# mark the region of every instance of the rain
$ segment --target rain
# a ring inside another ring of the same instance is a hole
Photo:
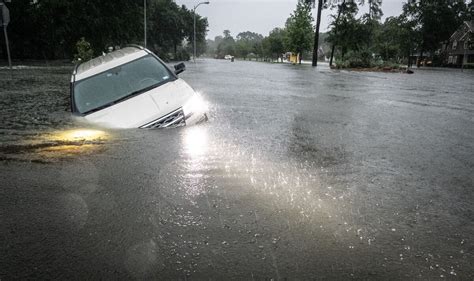
[[[209,121],[197,125],[161,130],[116,130],[89,126],[71,117],[67,93],[70,68],[61,66],[41,66],[14,70],[0,69],[1,140],[0,151],[2,187],[0,191],[2,249],[0,273],[8,277],[44,279],[71,279],[79,271],[82,279],[244,279],[251,280],[274,279],[358,279],[362,280],[468,278],[473,277],[472,256],[474,230],[472,222],[474,140],[473,87],[472,71],[425,68],[412,75],[401,73],[368,73],[330,69],[327,64],[317,67],[206,59],[187,64],[187,71],[180,76],[209,102]]]

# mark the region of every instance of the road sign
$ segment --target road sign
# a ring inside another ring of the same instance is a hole
[[[8,7],[5,4],[1,3],[0,2],[1,14],[1,19],[0,21],[2,26],[7,26],[9,24],[10,20],[10,15]]]

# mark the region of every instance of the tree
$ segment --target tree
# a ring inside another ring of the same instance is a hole
[[[382,2],[381,0],[367,0],[367,2],[369,6],[369,11],[367,15],[368,18],[372,20],[380,21],[381,17],[383,16],[383,12],[380,6]],[[360,4],[364,5],[366,0],[362,0]]]
[[[187,10],[182,10],[177,4],[170,0],[164,0],[166,1],[153,2],[149,10],[149,22],[150,29],[148,33],[150,45],[153,50],[157,51],[160,55],[164,55],[172,50],[176,58],[178,44],[179,45],[185,36],[186,17],[192,17]]]
[[[238,40],[235,45],[236,56],[239,57],[243,58],[245,60],[250,52],[251,52],[251,48],[247,43],[247,42],[240,40]]]
[[[312,25],[313,19],[311,13],[311,5],[303,0],[298,0],[297,6],[295,10],[287,20],[286,25],[287,32],[286,41],[286,45],[290,51],[300,54],[300,59],[299,63],[301,64],[302,56],[303,52],[311,49],[312,43],[313,29]]]
[[[313,52],[312,65],[313,67],[317,66],[318,55],[319,43],[320,21],[321,23],[321,14],[323,7],[323,2],[322,0],[318,0],[317,22],[316,25],[314,39],[313,48]],[[313,1],[315,0],[310,0]]]
[[[409,59],[412,51],[416,48],[416,43],[413,39],[415,36],[413,23],[407,20],[407,18],[403,15],[387,18],[375,37],[375,49],[384,61],[393,60],[398,62],[402,59]]]
[[[208,21],[207,18],[203,17],[196,13],[196,52],[198,56],[206,51],[207,46],[206,41],[206,37],[208,25]],[[194,52],[192,45],[194,38],[194,14],[192,10],[188,10],[184,4],[181,8],[182,17],[185,21],[183,28],[185,33],[184,39],[186,39],[188,43],[187,49],[190,54]]]
[[[286,29],[276,28],[270,32],[268,37],[265,38],[265,42],[264,46],[265,54],[270,57],[274,58],[278,60],[285,51],[286,51],[284,41],[285,41],[286,33]]]
[[[235,40],[231,35],[230,31],[228,30],[224,30],[223,34],[224,36],[221,42],[218,44],[217,49],[217,56],[218,58],[222,58],[226,55],[230,55],[235,56],[236,52]]]
[[[331,67],[333,63],[333,59],[336,45],[336,39],[338,35],[338,28],[341,14],[343,11],[345,7],[345,0],[343,0],[342,4],[338,5],[337,8],[338,12],[336,17],[333,16],[333,28],[331,32],[332,38],[327,36],[326,41],[330,42],[333,41],[332,43],[330,59],[330,64],[329,62],[330,67]]]
[[[12,21],[9,27],[12,46],[12,55],[16,58],[45,59],[72,58],[76,51],[76,43],[83,37],[87,39],[95,55],[99,54],[109,46],[117,46],[143,42],[143,0],[106,0],[98,1],[70,0],[66,1],[60,0],[15,0],[8,4],[12,15]],[[176,50],[182,47],[183,39],[189,39],[192,32],[192,14],[184,6],[180,7],[171,0],[154,0],[148,2],[149,37],[152,51],[159,51],[161,55],[165,55],[169,52],[174,52],[176,57]],[[208,23],[206,19],[197,15],[197,37],[198,45],[204,46]]]
[[[367,2],[369,6],[369,10],[362,18],[363,23],[366,25],[367,35],[367,44],[369,51],[371,48],[374,34],[380,29],[380,20],[383,15],[383,14],[382,10],[380,6],[381,4],[381,0],[367,0]],[[365,0],[362,0],[362,4],[365,4]]]
[[[420,0],[416,1],[410,1],[404,4],[403,9],[403,15],[411,22],[415,32],[416,37],[412,39],[420,42],[418,49],[421,58],[425,52],[433,52],[437,50],[442,42],[447,41],[454,31],[461,25],[463,21],[471,18],[472,14],[469,10],[469,6],[463,1],[451,1],[435,0],[433,1]]]
[[[231,34],[230,30],[225,30],[223,31],[224,39],[233,37],[231,35]]]
[[[350,50],[358,50],[368,41],[364,39],[364,28],[359,20],[354,17],[357,15],[358,9],[357,4],[351,1],[343,1],[341,5],[338,6],[338,15],[336,18],[333,14],[333,20],[330,25],[331,29],[328,35],[327,41],[331,43],[335,49],[335,47],[339,47],[342,59],[344,59],[344,55]]]
[[[89,42],[86,41],[84,37],[83,37],[77,42],[76,46],[76,50],[77,52],[74,56],[74,61],[78,62],[83,61],[87,61],[93,58],[93,51]]]
[[[161,0],[152,2],[149,14],[150,27],[149,36],[151,44],[151,48],[165,58],[169,57],[168,53],[172,53],[174,59],[182,59],[181,52],[193,53],[191,43],[194,35],[193,20],[194,15],[192,11],[183,6],[178,6],[173,0]],[[207,19],[196,14],[196,33],[197,53],[200,54],[205,51],[205,37],[208,25]],[[182,43],[185,38],[189,45],[182,46]]]
[[[253,53],[257,55],[262,55],[261,46],[263,38],[264,37],[260,34],[248,31],[244,32],[242,32],[237,35],[236,39],[236,55],[245,59],[246,58],[248,54]]]

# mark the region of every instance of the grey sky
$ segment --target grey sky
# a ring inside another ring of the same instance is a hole
[[[234,37],[239,33],[243,31],[251,31],[259,33],[266,36],[274,27],[283,27],[286,20],[296,7],[297,0],[208,0],[212,3],[209,5],[202,5],[196,10],[199,14],[208,18],[209,26],[208,38],[213,40],[216,35],[221,35],[223,30],[229,29]],[[402,4],[407,0],[383,0],[382,7],[384,14],[384,18],[400,14],[402,10]],[[326,31],[329,23],[329,15],[336,10],[324,10],[322,16],[321,31]],[[196,3],[202,2],[198,0],[175,0],[178,5],[184,4],[191,10]],[[362,7],[359,12],[365,13],[368,8]],[[313,17],[315,18],[317,12],[313,9]]]

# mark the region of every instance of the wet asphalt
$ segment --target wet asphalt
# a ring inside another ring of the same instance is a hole
[[[474,273],[474,72],[451,69],[415,69],[415,74],[356,72],[331,70],[324,64],[317,68],[256,62],[202,60],[187,64],[187,71],[180,75],[210,103],[209,121],[199,125],[167,130],[113,130],[93,128],[102,132],[100,139],[89,141],[66,140],[63,132],[91,127],[74,119],[67,110],[70,66],[24,67],[10,72],[0,67],[0,279],[67,280],[390,280],[473,280]]]

